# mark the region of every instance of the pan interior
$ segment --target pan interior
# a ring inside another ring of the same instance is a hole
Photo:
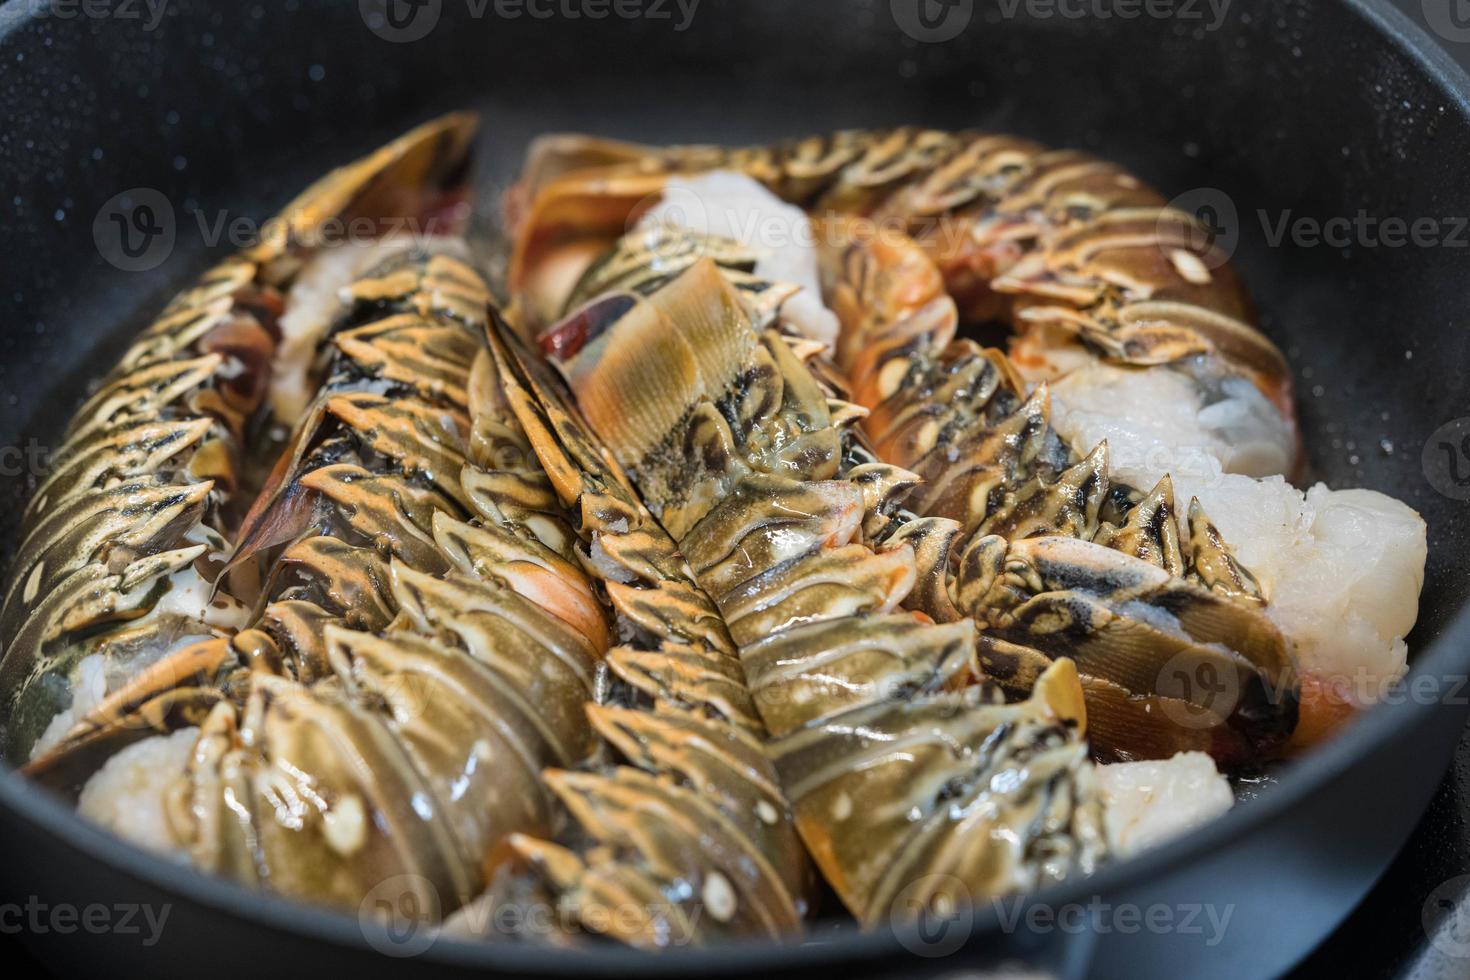
[[[1470,157],[1470,118],[1419,63],[1390,46],[1354,6],[1286,0],[1201,21],[1041,18],[978,4],[969,27],[947,43],[925,43],[905,33],[887,1],[834,5],[767,0],[699,5],[686,30],[677,4],[670,19],[508,19],[474,5],[443,3],[439,22],[424,40],[398,43],[375,35],[352,4],[304,0],[260,18],[247,5],[179,10],[156,25],[1,19],[0,63],[24,62],[26,80],[0,104],[1,313],[6,324],[0,361],[0,548],[13,549],[15,522],[66,419],[131,335],[211,258],[231,252],[234,219],[263,217],[317,174],[437,111],[466,106],[482,111],[480,208],[492,213],[534,135],[572,129],[637,140],[740,143],[847,127],[915,123],[1006,131],[1111,157],[1184,202],[1212,202],[1269,333],[1289,356],[1313,481],[1382,490],[1416,507],[1430,524],[1430,560],[1412,652],[1426,650],[1465,603],[1470,585],[1463,561],[1470,520],[1454,473],[1425,463],[1439,454],[1445,425],[1470,414],[1470,313],[1463,291],[1470,193],[1462,162]],[[125,271],[94,221],[116,194],[152,190],[170,205],[176,244],[150,272]],[[1297,229],[1358,217],[1433,221],[1433,245],[1396,245],[1353,231],[1344,245],[1312,240]]]

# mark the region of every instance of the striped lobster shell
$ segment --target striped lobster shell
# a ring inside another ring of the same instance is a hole
[[[341,309],[317,347],[317,391],[248,512],[221,519],[208,577],[235,616],[145,664],[26,767],[31,775],[69,792],[133,742],[197,725],[197,739],[165,802],[173,839],[197,866],[291,896],[376,914],[375,894],[430,920],[524,894],[574,910],[565,938],[594,933],[646,948],[747,936],[783,938],[798,934],[812,883],[810,869],[762,742],[763,729],[719,612],[690,579],[676,550],[536,365],[487,319],[488,292],[456,239],[434,239],[402,245],[341,290]],[[265,348],[235,434],[241,444],[264,406],[271,349]],[[278,294],[306,263],[293,255]]]
[[[971,684],[975,633],[970,623],[941,624],[899,609],[918,577],[912,548],[877,550],[863,536],[864,525],[882,525],[886,494],[847,461],[841,421],[856,417],[829,397],[783,336],[755,331],[738,297],[707,259],[649,297],[626,303],[578,348],[566,347],[558,361],[590,426],[604,439],[725,619],[772,740],[767,745],[811,856],[850,911],[868,928],[930,906],[1004,894],[1091,870],[1107,851],[1084,736],[1085,716],[1075,672],[1066,662],[1049,671],[1026,703],[1005,706],[991,687]]]
[[[9,758],[26,759],[50,717],[63,707],[64,676],[93,653],[134,671],[197,640],[224,634],[241,623],[244,611],[230,601],[207,602],[207,593],[229,553],[245,502],[241,495],[248,431],[266,397],[285,290],[333,220],[385,222],[404,215],[427,219],[459,196],[473,119],[451,115],[420,127],[369,156],[322,179],[284,209],[259,243],[217,265],[171,302],[160,317],[142,333],[75,416],[23,519],[20,545],[11,566],[11,584],[0,611],[0,694],[4,700],[4,749]],[[179,703],[175,708],[197,718],[198,710]]]
[[[642,210],[657,200],[669,178],[726,169],[746,174],[813,215],[822,244],[911,237],[931,256],[966,322],[1004,319],[1022,334],[1055,332],[1076,338],[1111,360],[1138,365],[1178,363],[1200,355],[1218,358],[1255,383],[1290,422],[1294,417],[1291,378],[1282,354],[1253,326],[1250,299],[1202,221],[1167,204],[1162,196],[1116,164],[1077,151],[1052,149],[1009,135],[907,128],[847,132],[733,150],[715,146],[652,147],[573,135],[544,137],[532,150],[521,181],[509,199],[509,215],[518,235],[509,277],[524,321],[545,327],[563,313],[565,270],[555,261],[558,251],[590,259],[618,239]]]
[[[1020,698],[1054,657],[1075,657],[1092,707],[1093,747],[1101,759],[1153,758],[1198,748],[1233,766],[1279,754],[1298,723],[1298,677],[1287,643],[1262,612],[1260,591],[1195,501],[1178,515],[1168,479],[1145,493],[1110,480],[1106,444],[1080,459],[1052,429],[1046,385],[1028,395],[1006,356],[955,336],[961,319],[1004,317],[1025,337],[1061,329],[1109,360],[1247,377],[1290,418],[1290,381],[1280,354],[1248,321],[1248,302],[1228,267],[1186,216],[1114,165],[1004,137],[903,130],[888,133],[850,133],[756,149],[649,148],[574,137],[552,138],[533,154],[515,202],[520,225],[512,278],[526,322],[565,315],[545,339],[550,346],[577,344],[601,293],[651,294],[704,256],[714,261],[757,318],[774,322],[792,289],[753,276],[758,252],[737,243],[655,227],[616,237],[671,177],[725,167],[746,173],[812,213],[824,253],[825,290],[842,323],[832,365],[819,370],[829,389],[861,407],[867,446],[878,460],[912,471],[902,514],[876,542],[883,548],[911,545],[919,557],[920,581],[907,603],[944,622],[972,616],[983,628],[981,658],[995,679]],[[557,253],[582,256],[597,242],[612,243],[567,290]]]
[[[588,708],[591,723],[622,760],[581,771],[548,771],[544,778],[571,815],[574,828],[563,842],[521,833],[509,841],[524,866],[522,875],[503,879],[459,929],[469,933],[497,907],[527,893],[557,902],[579,929],[643,948],[744,937],[789,938],[799,934],[810,887],[808,864],[774,770],[763,749],[764,730],[722,615],[690,575],[672,539],[648,513],[602,445],[570,406],[556,381],[502,324],[492,326],[491,341],[510,403],[565,505],[572,510],[587,553],[587,568],[600,579],[616,616],[621,644],[606,654],[613,688],[605,703]]]
[[[609,638],[600,599],[553,532],[545,542],[531,528],[565,526],[544,473],[502,452],[509,424],[482,339],[487,296],[482,282],[450,242],[406,249],[347,289],[347,310],[327,339],[328,367],[320,392],[243,527],[232,571],[262,566],[260,593],[248,629],[188,648],[185,664],[168,657],[95,709],[54,752],[32,763],[31,772],[54,779],[95,763],[98,755],[179,721],[155,710],[195,683],[211,703],[186,771],[169,795],[169,820],[196,865],[297,897],[355,908],[384,881],[401,880],[420,908],[450,911],[481,892],[494,868],[498,845],[513,832],[549,832],[560,813],[540,771],[585,761],[599,745],[584,715]]]

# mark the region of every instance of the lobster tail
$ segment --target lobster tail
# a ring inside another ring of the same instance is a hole
[[[798,932],[809,886],[807,865],[774,771],[761,746],[763,731],[722,615],[690,577],[673,541],[633,494],[616,461],[638,434],[619,427],[613,449],[605,447],[564,399],[555,380],[497,320],[488,332],[507,400],[568,511],[576,515],[586,566],[602,581],[625,641],[606,656],[614,681],[608,704],[587,707],[592,726],[619,753],[619,762],[545,775],[576,828],[564,841],[524,834],[511,838],[511,847],[530,876],[505,876],[482,902],[487,908],[511,895],[544,893],[569,910],[578,929],[640,947],[657,948],[677,941],[701,944],[739,936],[788,937]],[[697,376],[698,366],[686,363],[687,377]]]
[[[1003,707],[990,687],[967,687],[974,658],[974,629],[970,623],[939,625],[897,611],[916,585],[915,553],[907,546],[877,551],[861,537],[868,513],[863,483],[843,479],[843,436],[834,423],[834,403],[780,334],[757,334],[712,262],[699,262],[610,329],[619,347],[636,350],[699,344],[705,358],[668,388],[646,389],[634,363],[590,346],[560,365],[574,391],[614,404],[608,393],[659,401],[664,407],[648,416],[675,420],[670,429],[618,444],[630,478],[680,547],[727,622],[772,739],[769,748],[808,850],[846,905],[867,927],[907,912],[896,905],[899,891],[928,873],[957,874],[972,900],[1033,886],[1041,875],[1088,871],[1106,851],[1084,742],[1080,689],[1066,664],[1047,677],[1047,693],[1073,687],[1065,717],[1042,698],[1015,708]],[[1035,782],[1028,773],[1014,795],[992,790],[983,761],[1012,754],[1038,759]],[[1009,854],[985,843],[1003,834],[972,835],[962,812],[984,812],[1024,842]],[[1056,840],[1033,840],[1035,807],[1066,813],[1048,826]],[[954,855],[944,841],[967,839],[967,856]],[[851,424],[856,416],[838,407],[836,414]],[[1058,798],[1043,786],[1068,786]]]

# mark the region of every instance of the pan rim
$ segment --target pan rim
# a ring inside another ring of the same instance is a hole
[[[0,768],[0,808],[42,833],[55,836],[78,853],[111,866],[171,896],[280,932],[339,946],[364,949],[367,938],[361,921],[346,913],[261,892],[138,848],[85,821],[72,809],[6,766]],[[1056,885],[1028,897],[1028,901],[1059,906],[1091,894],[1114,893],[1194,862],[1198,857],[1270,821],[1321,788],[1342,778],[1355,763],[1394,737],[1423,723],[1445,705],[1404,700],[1369,710],[1346,731],[1289,768],[1272,791],[1194,833],[1080,879]],[[678,950],[649,954],[611,945],[573,951],[439,938],[420,958],[427,963],[506,970],[616,975],[635,969],[644,974],[691,970],[722,973],[779,966],[786,968],[898,954],[902,949],[892,931],[846,933],[835,941],[793,946],[758,941],[706,950]],[[1365,22],[1407,61],[1416,65],[1457,113],[1470,124],[1470,77],[1420,26],[1386,0],[1338,0],[1347,13]],[[1470,672],[1470,603],[1454,614],[1440,635],[1412,661],[1405,684],[1421,677],[1449,677]],[[977,908],[975,927],[968,942],[953,957],[983,943],[1000,928],[994,908]],[[25,5],[0,7],[0,43],[37,16]]]

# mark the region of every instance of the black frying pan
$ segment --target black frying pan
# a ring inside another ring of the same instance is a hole
[[[1430,434],[1470,411],[1466,243],[1454,244],[1454,216],[1470,215],[1470,81],[1382,0],[1234,0],[1219,19],[1203,1],[1166,17],[1068,17],[1022,0],[702,1],[685,31],[679,5],[645,0],[642,19],[565,17],[563,1],[499,7],[463,0],[398,0],[398,17],[375,33],[354,0],[211,4],[171,0],[153,29],[157,1],[88,8],[17,1],[0,6],[0,344],[0,461],[7,503],[0,540],[8,540],[38,457],[93,379],[172,291],[197,274],[220,215],[261,217],[320,172],[440,110],[469,105],[486,113],[481,162],[487,198],[513,174],[529,137],[551,129],[581,129],[639,139],[745,141],[841,127],[911,122],[1003,129],[1112,156],[1171,193],[1214,188],[1187,200],[1234,205],[1238,261],[1274,335],[1295,366],[1313,477],[1385,490],[1417,507],[1430,523],[1430,557],[1408,694],[1372,713],[1225,819],[1179,843],[1037,897],[1037,915],[1012,905],[982,908],[941,936],[820,930],[807,946],[676,952],[657,960],[606,947],[575,955],[504,946],[466,946],[365,932],[356,919],[284,903],[140,853],[92,828],[9,772],[0,777],[0,922],[8,931],[33,906],[146,904],[168,918],[155,945],[142,915],[102,933],[41,915],[45,931],[23,930],[38,955],[61,971],[319,977],[475,972],[508,975],[804,973],[825,964],[865,973],[947,972],[1018,960],[1067,974],[1246,976],[1275,974],[1301,958],[1345,916],[1393,857],[1440,778],[1466,714],[1459,681],[1470,669],[1470,572],[1463,558],[1470,518],[1455,481],[1467,461]],[[94,219],[116,193],[153,188],[175,211],[176,242],[166,261],[146,274],[119,270],[116,239],[94,236]],[[1434,218],[1438,245],[1328,247],[1266,234],[1281,217],[1350,218]],[[1121,931],[1120,906],[1171,909],[1170,927]],[[1192,906],[1231,916],[1223,932],[1182,922]],[[374,944],[416,956],[387,959]]]

